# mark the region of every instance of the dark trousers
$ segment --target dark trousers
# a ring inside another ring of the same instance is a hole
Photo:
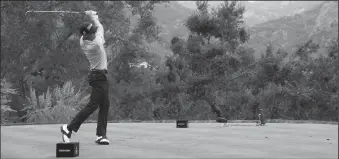
[[[108,113],[109,109],[110,102],[109,101],[109,88],[108,90],[109,84],[107,78],[105,74],[107,72],[97,71],[91,71],[88,76],[89,83],[92,88],[92,90],[89,103],[80,111],[68,125],[68,129],[73,130],[71,131],[77,132],[83,122],[98,108],[100,108],[99,109],[96,134],[98,136],[106,136],[107,122]]]
[[[206,95],[202,97],[205,101],[209,104],[212,111],[214,113],[218,116],[216,117],[223,117],[222,111],[221,110],[219,106],[215,103],[215,98],[211,95]]]

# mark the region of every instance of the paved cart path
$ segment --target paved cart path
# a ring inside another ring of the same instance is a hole
[[[314,124],[285,124],[281,123],[277,124],[270,123],[266,126],[254,126],[254,124],[231,124],[227,127],[219,127],[222,125],[215,123],[190,123],[188,129],[179,129],[175,128],[175,123],[110,123],[108,126],[108,136],[111,143],[108,147],[94,144],[96,124],[83,124],[78,133],[72,136],[73,141],[80,141],[80,156],[77,158],[338,158],[338,125]],[[1,126],[1,158],[55,158],[56,150],[56,143],[61,141],[60,125],[28,125],[24,126]]]

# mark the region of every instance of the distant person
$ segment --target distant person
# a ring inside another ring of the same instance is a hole
[[[89,84],[92,88],[92,90],[89,103],[78,113],[70,123],[65,125],[61,126],[62,138],[63,142],[70,142],[72,132],[77,132],[84,121],[99,107],[98,119],[97,124],[96,134],[97,136],[95,142],[101,145],[108,145],[109,141],[106,135],[107,127],[107,120],[110,102],[109,99],[109,84],[106,76],[107,72],[107,56],[104,47],[105,40],[104,37],[104,29],[102,25],[99,20],[98,16],[95,11],[89,11],[84,12],[91,18],[92,22],[85,22],[79,27],[79,31],[81,36],[80,41],[80,45],[82,50],[86,56],[90,64],[90,71],[88,77]]]
[[[215,97],[213,97],[213,95],[207,93],[201,98],[203,99],[208,103],[213,113],[216,114],[216,122],[221,123],[227,123],[227,119],[224,116],[222,112],[220,107],[215,102]]]
[[[260,108],[259,118],[260,122],[260,126],[261,124],[262,126],[266,124],[266,120],[262,109]]]

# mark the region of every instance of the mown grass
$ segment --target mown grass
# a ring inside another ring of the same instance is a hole
[[[273,119],[269,119],[268,118],[267,123],[282,123],[301,124],[325,124],[338,125],[338,122],[332,121],[326,121],[306,120],[291,120]],[[145,121],[139,120],[110,120],[112,121],[108,121],[108,123],[174,123],[177,121],[175,120],[143,120]],[[42,123],[9,123],[1,124],[1,126],[6,126],[33,125],[41,125],[58,124],[62,124],[60,123],[54,122],[56,123],[46,123],[40,122]],[[259,120],[228,120],[228,123],[255,123]],[[189,120],[189,123],[215,123],[215,120]],[[96,123],[96,121],[92,120],[88,120],[83,123]]]

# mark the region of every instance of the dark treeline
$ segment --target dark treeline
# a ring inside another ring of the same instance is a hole
[[[1,106],[2,122],[16,117],[25,122],[56,122],[63,123],[69,121],[79,109],[87,103],[90,90],[86,78],[88,67],[88,61],[80,49],[76,35],[76,27],[87,18],[77,14],[50,14],[24,13],[28,10],[72,10],[77,11],[94,10],[98,12],[105,28],[106,48],[109,55],[109,72],[111,104],[110,119],[119,120],[133,119],[142,120],[176,119],[179,114],[189,119],[215,119],[210,107],[217,104],[228,119],[248,120],[257,119],[258,110],[262,108],[267,118],[273,119],[338,121],[338,38],[329,39],[326,49],[320,49],[318,45],[310,40],[299,46],[295,52],[287,52],[280,48],[274,48],[268,44],[266,50],[259,59],[254,57],[254,50],[246,45],[250,35],[242,17],[246,9],[235,2],[226,2],[210,11],[206,1],[197,1],[198,9],[187,20],[185,24],[190,33],[189,37],[174,37],[168,43],[173,54],[165,59],[148,48],[149,44],[160,39],[159,34],[161,30],[152,14],[155,6],[168,1],[145,2],[141,1],[80,2],[76,1],[1,1]],[[139,16],[137,25],[131,27],[130,16]],[[140,67],[139,63],[145,63],[148,67]],[[97,119],[95,113],[90,119]]]

